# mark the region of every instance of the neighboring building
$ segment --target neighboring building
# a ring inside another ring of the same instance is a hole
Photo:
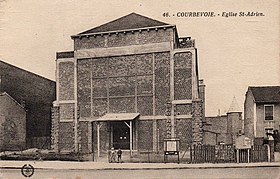
[[[35,147],[41,147],[45,148],[50,146],[51,124],[51,111],[52,103],[55,99],[55,82],[35,74],[19,68],[4,62],[0,60],[0,92],[5,92],[11,96],[16,101],[22,106],[26,109],[26,148]]]
[[[22,105],[21,105],[14,99],[8,94],[5,91],[4,93],[0,93],[0,153],[1,151],[10,150],[20,150],[25,149],[26,141],[26,111]]]
[[[203,81],[199,87],[197,50],[195,46],[195,41],[189,37],[180,39],[175,25],[171,25],[133,13],[118,19],[73,36],[74,44],[74,51],[66,52],[58,52],[56,61],[57,65],[56,75],[57,87],[57,99],[54,110],[53,133],[53,148],[62,151],[92,150],[92,146],[99,151],[105,151],[112,147],[133,150],[162,150],[164,138],[170,135],[180,139],[182,148],[192,143],[202,143],[203,137],[202,124],[204,109],[204,86]],[[203,93],[199,95],[199,88]]]
[[[248,87],[245,100],[244,107],[244,131],[246,136],[254,140],[254,144],[259,144],[263,142],[263,139],[267,137],[266,133],[273,133],[274,130],[279,130],[280,120],[280,86],[261,86],[257,87]]]
[[[204,129],[204,144],[206,144],[215,145],[220,143],[229,144],[234,144],[236,139],[239,135],[243,134],[243,126],[242,113],[240,110],[235,98],[234,98],[230,107],[229,110],[226,115],[224,115],[213,117],[206,117]]]

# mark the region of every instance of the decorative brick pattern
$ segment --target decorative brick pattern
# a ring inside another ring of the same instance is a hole
[[[192,142],[192,119],[178,119],[176,120],[176,124],[177,138],[181,139],[180,140],[180,149],[182,150],[187,148]]]
[[[127,33],[123,34],[125,33],[120,33],[116,34],[112,34],[111,36],[106,36],[108,40],[108,44],[107,42],[108,47],[117,47],[121,46],[136,45],[138,42],[137,38],[138,38],[137,34]]]
[[[93,77],[103,77],[107,76],[108,70],[108,64],[109,58],[97,58],[92,60],[92,71]]]
[[[152,31],[144,31],[140,33],[139,32],[138,39],[139,44],[145,44],[154,43],[165,42],[172,41],[173,39],[173,33],[171,33],[172,29],[168,29],[164,30],[162,29],[157,30],[159,31],[150,30]]]
[[[186,53],[176,53],[174,56],[174,90],[175,88],[174,94],[174,98],[175,100],[186,99],[192,99],[192,53],[188,52]]]
[[[135,93],[135,81],[136,81],[135,77],[119,77],[117,78],[110,78],[109,81],[109,95],[112,96],[117,96],[134,95]]]
[[[111,57],[109,58],[108,75],[111,76],[120,76],[135,75],[136,69],[136,65],[135,56],[133,55],[128,55],[126,56]]]
[[[109,34],[111,35],[106,34],[101,36],[101,35],[77,38],[74,39],[74,49],[77,50],[83,49],[98,48],[116,47],[134,45],[139,45],[144,44],[155,43],[173,41],[173,32],[172,34],[173,29],[160,29],[156,31],[154,30],[147,31],[143,31],[139,32],[139,31],[123,33],[123,32],[116,34]]]
[[[145,94],[151,94],[152,96],[153,90],[153,76],[151,75],[147,76],[138,76],[137,79],[137,93],[138,95]]]
[[[60,122],[59,143],[59,149],[62,151],[74,151],[74,122]]]
[[[166,123],[167,122],[166,119],[160,119],[162,120],[157,120],[157,128],[159,136],[157,137],[159,137],[158,142],[159,140],[159,150],[163,150],[163,146],[164,140],[167,136],[167,132]]]
[[[151,95],[151,97],[147,96],[149,97],[138,97],[137,100],[137,105],[138,111],[142,116],[149,115],[153,115],[153,99]]]
[[[91,60],[87,59],[88,60],[79,60],[77,61],[78,65],[77,70],[77,81],[78,97],[78,101],[80,101],[84,103],[86,102],[90,102],[90,96],[91,84],[90,79],[91,73]]]
[[[178,104],[177,106],[176,104],[175,113],[178,115],[191,115],[192,113],[192,105],[190,104]]]
[[[82,102],[78,103],[78,105],[80,108],[80,117],[91,117],[91,103],[89,102]]]
[[[92,84],[93,82],[92,86],[92,89],[93,97],[107,97],[107,79],[101,78],[103,79],[93,79]]]
[[[59,142],[59,130],[60,132],[59,125],[59,119],[60,117],[59,112],[59,108],[58,106],[56,107],[52,107],[51,112],[52,112],[51,117],[51,125],[52,123],[51,128],[51,149],[57,151],[60,149],[58,148]]]
[[[74,63],[72,62],[60,62],[59,65],[59,99],[62,100],[73,100],[74,98]]]
[[[93,114],[91,115],[98,117],[102,116],[107,113],[107,99],[94,99],[93,102],[93,112],[92,110]]]
[[[135,98],[133,97],[128,97],[126,98],[111,98],[109,101],[109,112],[112,113],[117,113],[122,112],[131,113],[135,112]]]
[[[140,55],[135,55],[137,70],[137,74],[139,75],[143,75],[152,74],[153,72],[153,63],[152,54],[144,54]]]
[[[152,151],[153,147],[153,121],[149,120],[149,121],[140,120],[142,121],[138,121],[137,127],[138,129],[138,149],[141,150],[148,150]]]
[[[155,56],[155,87],[156,85],[155,94],[155,101],[156,115],[164,115],[165,113],[165,105],[170,99],[170,54],[168,53],[156,53]]]
[[[105,47],[105,40],[103,36],[99,36],[93,37],[95,36],[88,36],[90,37],[75,38],[74,41],[74,50],[86,49],[95,48],[100,48]]]
[[[192,118],[192,124],[193,144],[202,144],[203,140],[203,131],[202,114],[202,102],[199,100],[194,100],[192,104],[193,105]]]
[[[89,141],[88,140],[89,131],[88,130],[88,122],[82,121],[79,122],[78,132],[79,140],[78,139],[79,143],[79,152],[84,153],[89,152],[88,145]]]
[[[74,119],[74,104],[60,104],[60,111],[59,109],[60,115],[60,120],[69,120]]]

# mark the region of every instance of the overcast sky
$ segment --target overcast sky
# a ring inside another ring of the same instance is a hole
[[[70,36],[102,24],[128,14],[134,12],[171,24],[176,24],[180,37],[189,36],[195,39],[198,50],[200,78],[205,79],[206,89],[206,116],[214,116],[218,114],[218,108],[223,113],[227,112],[235,95],[241,110],[243,110],[244,97],[248,86],[267,85],[280,85],[279,35],[280,31],[279,0],[239,0],[223,0],[218,1],[210,0],[205,1],[199,0],[164,0],[146,1],[132,0],[128,1],[120,0],[108,1],[86,0],[54,0],[50,1],[44,0],[0,0],[0,59],[11,64],[51,79],[55,80],[55,55],[57,51],[73,50],[73,42]],[[215,18],[182,18],[176,17],[177,12],[188,12],[190,11],[212,11],[216,14]],[[226,17],[216,16],[224,12],[241,12],[239,11],[265,13],[262,17]],[[162,17],[163,12],[169,12],[171,17]]]

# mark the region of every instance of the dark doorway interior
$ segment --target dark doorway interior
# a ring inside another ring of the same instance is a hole
[[[130,134],[129,127],[122,121],[118,122],[114,122],[112,123],[113,131],[113,147],[117,149],[118,148],[125,149],[129,149],[130,147]]]

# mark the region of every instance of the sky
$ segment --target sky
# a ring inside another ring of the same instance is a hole
[[[274,0],[219,0],[153,0],[120,0],[108,1],[86,0],[0,0],[0,60],[30,71],[55,81],[55,56],[57,51],[66,51],[73,50],[73,42],[70,36],[108,22],[133,12],[161,21],[171,24],[176,25],[180,37],[191,37],[196,40],[196,46],[198,50],[199,72],[199,78],[204,80],[206,87],[206,116],[217,116],[219,109],[222,115],[227,112],[235,95],[235,97],[242,112],[245,96],[248,86],[280,85],[280,62],[279,58],[280,40],[280,0]],[[198,11],[214,12],[216,16],[211,18],[199,17],[177,17],[177,12],[196,12]],[[222,12],[254,12],[263,13],[265,16],[241,17],[222,17]],[[167,11],[171,17],[163,16]]]

